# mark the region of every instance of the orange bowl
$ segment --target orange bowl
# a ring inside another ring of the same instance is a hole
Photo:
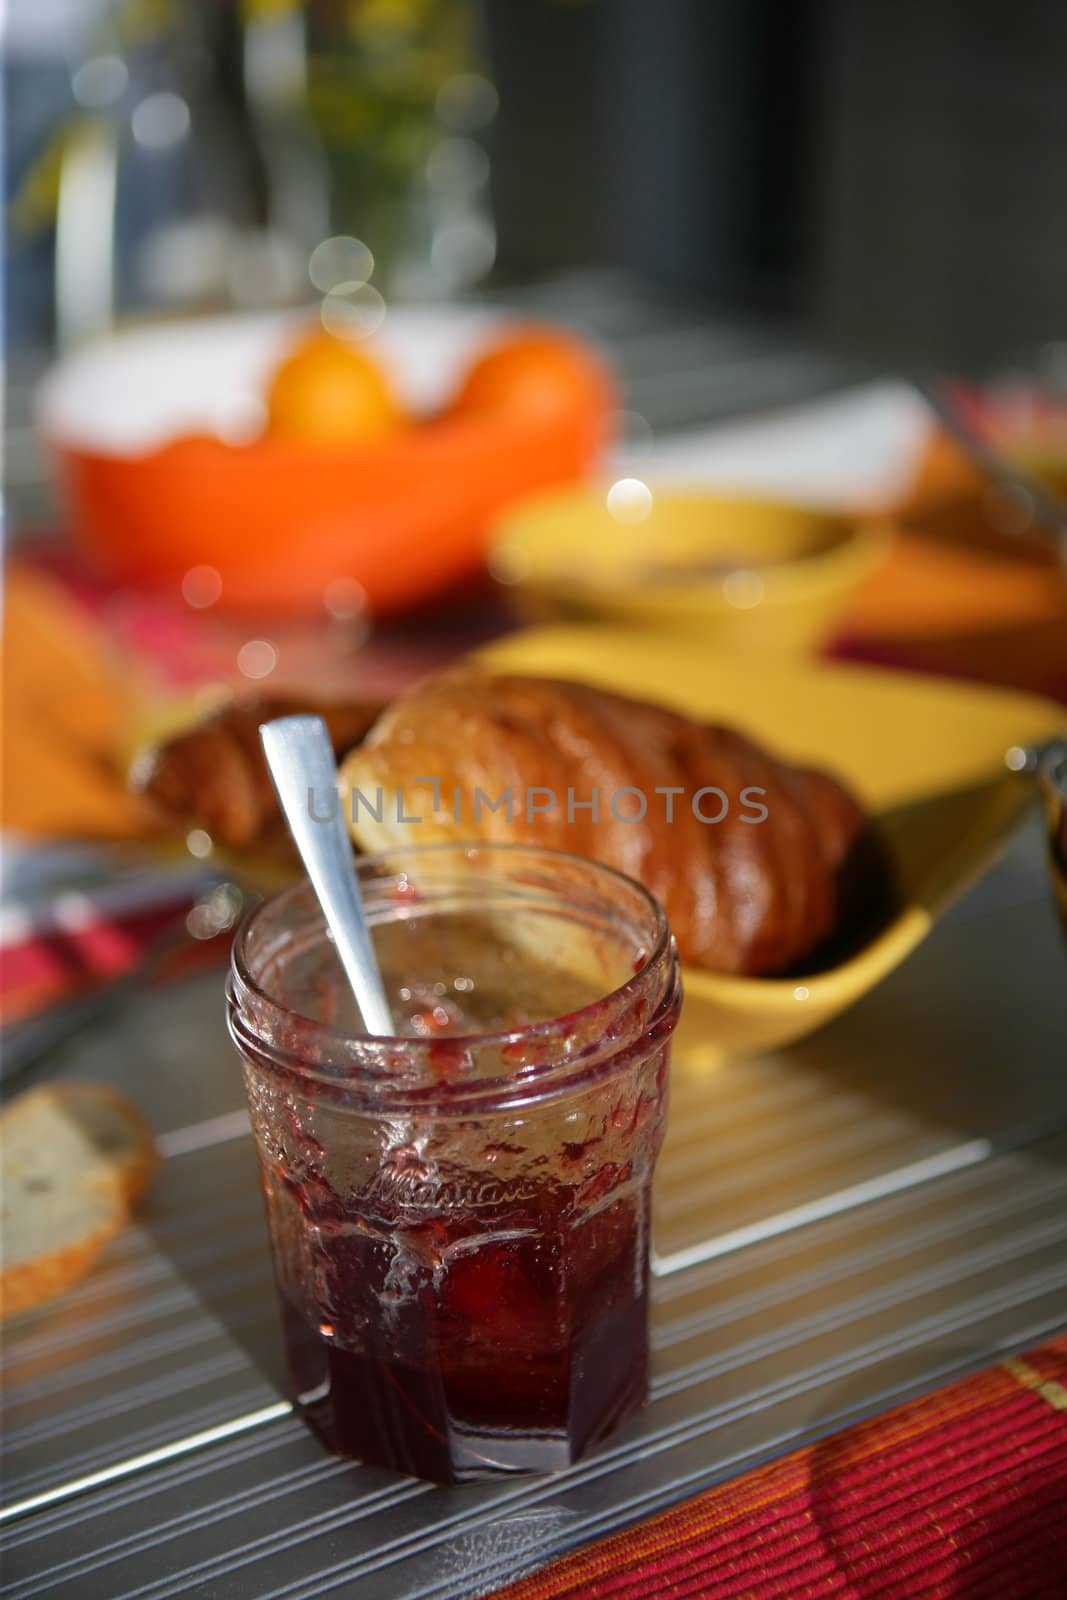
[[[38,415],[78,546],[95,566],[116,582],[178,593],[191,567],[213,567],[221,581],[220,607],[302,614],[322,609],[326,588],[338,578],[356,579],[379,616],[423,601],[477,569],[484,558],[491,523],[499,509],[533,491],[576,479],[592,465],[606,436],[608,418],[616,403],[609,377],[549,418],[506,411],[442,416],[363,444],[320,443],[261,436],[260,406],[270,372],[294,334],[293,318],[227,318],[130,332],[63,362],[44,382]],[[375,344],[411,411],[439,411],[468,365],[503,331],[504,323],[480,313],[395,313]]]

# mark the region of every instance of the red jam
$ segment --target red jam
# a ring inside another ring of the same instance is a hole
[[[316,1294],[329,1313],[316,1325],[282,1292],[282,1305],[293,1387],[307,1420],[331,1451],[443,1483],[508,1469],[554,1470],[568,1463],[642,1404],[647,1390],[647,1185],[629,1183],[592,1213],[562,1214],[559,1191],[449,1211],[442,1219],[406,1223],[401,1208],[376,1199],[369,1208],[378,1218],[354,1224],[324,1193],[305,1190],[297,1196],[317,1237]]]

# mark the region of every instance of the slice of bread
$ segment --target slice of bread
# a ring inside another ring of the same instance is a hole
[[[86,1082],[38,1087],[16,1098],[0,1116],[0,1318],[50,1300],[84,1273],[106,1243],[125,1225],[135,1204],[145,1190],[157,1159],[149,1128],[135,1106],[111,1089]]]

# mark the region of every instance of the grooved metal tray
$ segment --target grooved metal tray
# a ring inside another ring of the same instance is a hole
[[[238,1070],[223,1033],[218,980],[197,980],[150,997],[67,1053],[61,1072],[119,1082],[152,1110],[166,1158],[140,1225],[113,1243],[93,1275],[50,1308],[8,1324],[3,1347],[6,1514],[2,1545],[6,1596],[77,1595],[79,1600],[315,1600],[327,1594],[373,1600],[472,1600],[522,1571],[779,1453],[1047,1336],[1067,1323],[1067,963],[1053,920],[1036,823],[899,971],[838,1022],[788,1051],[675,1076],[669,1139],[658,1174],[652,1401],[642,1416],[586,1461],[562,1475],[441,1490],[324,1456],[284,1401],[270,1273]]]

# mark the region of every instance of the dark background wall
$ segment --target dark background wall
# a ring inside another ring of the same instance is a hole
[[[555,268],[592,259],[622,262],[669,285],[744,301],[785,302],[795,292],[813,122],[809,102],[820,17],[812,0],[667,0],[584,0],[516,6],[513,0],[486,0],[490,59],[502,98],[494,151],[494,185],[502,270],[521,273],[533,264]]]
[[[821,108],[819,174],[810,269],[813,307],[838,337],[885,355],[918,351],[942,360],[1003,360],[1043,339],[1067,339],[1067,3],[1063,0],[988,0],[853,4],[846,0],[827,0],[817,99]]]
[[[621,263],[676,291],[699,294],[724,306],[801,313],[846,347],[890,362],[928,360],[975,366],[1027,354],[1034,343],[1067,336],[1067,0],[596,0],[518,5],[512,0],[486,0],[487,34],[502,101],[494,154],[501,269],[506,276],[599,260]]]

